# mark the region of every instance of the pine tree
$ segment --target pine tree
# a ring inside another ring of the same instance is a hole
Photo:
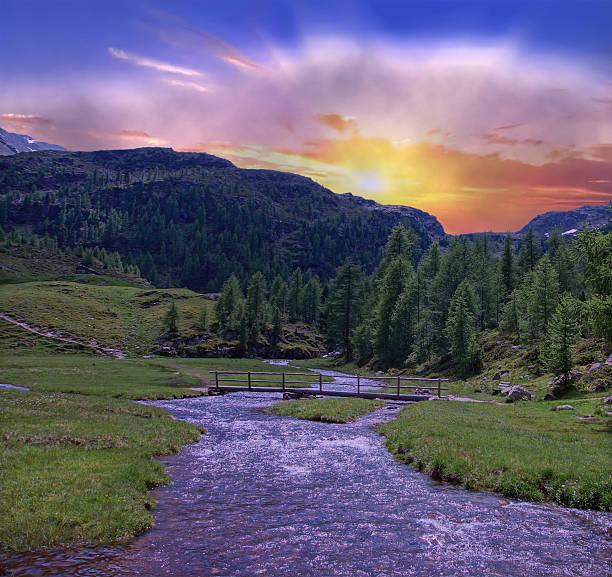
[[[417,276],[413,274],[405,281],[405,287],[398,299],[394,307],[390,321],[389,334],[390,332],[389,347],[389,355],[393,364],[402,364],[410,354],[414,340],[414,333],[415,327],[418,321],[417,316],[417,304],[418,300],[417,281]]]
[[[403,291],[409,273],[414,274],[412,267],[401,255],[392,261],[387,268],[383,279],[380,291],[380,300],[376,319],[377,327],[376,332],[375,351],[378,357],[387,365],[392,363],[394,355],[390,345],[391,333],[390,335],[391,320],[397,300]]]
[[[304,287],[302,300],[303,312],[303,319],[306,323],[313,324],[317,324],[319,317],[321,301],[321,288],[318,276],[311,277]]]
[[[299,267],[292,273],[291,281],[289,285],[288,300],[288,311],[289,317],[292,321],[296,321],[302,318],[302,300],[303,276],[300,268]]]
[[[495,315],[494,305],[493,286],[494,267],[489,254],[488,238],[486,234],[483,237],[477,240],[474,247],[474,255],[473,259],[474,265],[474,283],[478,298],[479,326],[481,331],[485,329],[494,319]]]
[[[599,230],[583,230],[578,235],[578,245],[581,258],[585,268],[585,278],[586,288],[593,295],[586,303],[590,329],[594,335],[605,338],[608,345],[612,347],[612,232],[604,233]]]
[[[535,268],[532,276],[528,276],[529,282],[529,286],[525,286],[525,290],[528,295],[528,306],[527,311],[530,328],[531,336],[535,338],[543,334],[557,306],[559,297],[559,288],[558,275],[550,261],[549,255],[546,255],[540,259]]]
[[[387,241],[385,253],[385,259],[389,264],[395,259],[399,257],[403,257],[409,260],[410,259],[412,250],[415,244],[415,236],[412,229],[407,229],[401,224],[393,227]]]
[[[510,294],[514,288],[514,260],[510,235],[508,234],[505,239],[501,265],[501,271],[503,284],[504,298],[510,295]]]
[[[270,305],[278,307],[282,315],[286,315],[288,306],[288,286],[281,276],[277,275],[274,280],[271,287],[269,299]]]
[[[272,331],[271,336],[272,344],[275,345],[281,340],[283,332],[282,315],[280,310],[276,304],[273,308],[272,318],[273,316]]]
[[[561,300],[547,327],[545,345],[543,349],[542,359],[547,369],[557,375],[567,376],[570,372],[574,365],[574,353],[575,345],[578,335],[579,302],[569,295],[565,295]]]
[[[528,272],[533,271],[541,254],[541,248],[540,243],[531,225],[521,241],[521,246],[518,259],[518,266],[521,276]]]
[[[240,316],[239,317],[239,334],[238,349],[242,354],[246,354],[248,347],[249,329],[247,316],[246,315],[242,303],[239,307]]]
[[[170,335],[175,336],[178,332],[178,326],[180,315],[178,308],[175,302],[172,302],[167,312],[163,319],[163,327],[164,331]]]
[[[216,316],[222,328],[234,328],[239,320],[237,313],[237,308],[243,297],[237,277],[232,273],[223,286],[221,294],[217,300],[215,308]]]
[[[245,312],[248,322],[250,338],[251,342],[257,342],[260,332],[261,326],[264,320],[264,316],[266,303],[265,296],[266,292],[265,279],[262,273],[258,271],[251,278],[248,286],[245,307]]]
[[[353,351],[352,334],[358,324],[359,318],[361,297],[360,282],[362,273],[361,268],[349,261],[338,268],[335,276],[330,283],[330,294],[326,304],[326,326],[328,335],[334,344],[343,344],[346,362],[350,362],[353,357]]]
[[[512,290],[512,292],[508,300],[503,309],[500,324],[500,329],[504,332],[511,334],[516,334],[520,340],[521,334],[521,317],[523,313],[520,300],[520,293],[519,289]]]
[[[207,331],[208,329],[208,308],[205,304],[202,308],[198,317],[198,328],[203,331]]]
[[[446,335],[451,356],[459,374],[463,377],[478,364],[479,356],[474,327],[474,299],[473,290],[469,282],[465,279],[457,289],[451,300],[446,328]]]

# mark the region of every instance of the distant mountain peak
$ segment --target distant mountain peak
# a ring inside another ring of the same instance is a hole
[[[0,128],[0,155],[6,156],[24,152],[32,152],[44,150],[55,150],[64,151],[67,150],[58,145],[37,141],[31,135],[12,133]]]
[[[576,233],[584,223],[590,227],[601,228],[605,227],[610,221],[612,214],[610,203],[607,205],[587,205],[568,211],[551,211],[538,215],[528,223],[520,230],[515,234],[524,235],[531,227],[538,235],[549,236],[556,228],[563,236],[570,236]]]

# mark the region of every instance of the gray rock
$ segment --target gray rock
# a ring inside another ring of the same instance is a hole
[[[605,398],[604,403],[606,405],[612,405],[612,396],[609,396]]]
[[[599,370],[603,365],[602,363],[598,362],[596,362],[591,365],[588,370],[589,373]]]
[[[384,374],[383,371],[377,371],[376,374],[376,376],[382,376]]]
[[[577,378],[581,376],[580,372],[576,370],[571,370],[569,373],[557,376],[547,384],[552,385],[565,385],[574,382]]]
[[[590,384],[589,389],[588,387],[589,392],[601,392],[605,391],[608,387],[609,383],[602,379],[599,379]]]
[[[531,392],[522,387],[517,384],[509,389],[507,396],[507,398],[514,400],[527,399],[531,399]]]
[[[553,408],[553,410],[557,411],[562,410],[574,410],[574,408],[573,406],[568,404],[563,404],[565,405],[559,405]]]
[[[606,365],[612,365],[612,353],[607,359],[605,362]]]

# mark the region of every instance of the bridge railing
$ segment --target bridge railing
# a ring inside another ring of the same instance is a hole
[[[208,371],[215,376],[215,386],[217,390],[225,386],[219,383],[239,383],[233,387],[251,391],[254,387],[258,388],[262,385],[276,385],[282,392],[286,391],[288,385],[307,385],[317,388],[320,394],[324,394],[323,381],[324,374],[318,373],[318,381],[291,380],[292,377],[313,377],[313,373],[302,373],[238,371]],[[391,381],[392,383],[381,385],[382,389],[394,389],[399,398],[402,389],[413,389],[417,391],[423,390],[436,392],[438,397],[441,397],[441,391],[448,391],[447,387],[440,386],[444,382],[448,382],[448,379],[440,378],[409,377],[397,376],[378,376],[342,375],[342,379],[356,379],[357,395],[361,394],[363,381]],[[406,382],[435,383],[435,386],[405,384]],[[257,377],[276,376],[281,378],[276,380],[253,378],[253,376]],[[225,378],[236,374],[241,377]]]

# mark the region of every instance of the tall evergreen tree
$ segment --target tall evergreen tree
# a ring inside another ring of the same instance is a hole
[[[178,308],[173,300],[170,306],[165,315],[163,319],[163,327],[164,331],[170,335],[175,336],[178,332],[178,325],[180,316]]]
[[[541,355],[547,369],[557,375],[568,375],[574,365],[574,353],[575,345],[578,335],[578,327],[579,303],[572,297],[566,294],[561,300],[547,327],[546,342]]]
[[[526,272],[533,271],[541,254],[541,249],[540,242],[535,233],[531,225],[522,239],[518,259],[518,267],[522,277]]]
[[[289,286],[288,299],[288,311],[290,320],[295,321],[301,319],[303,311],[302,310],[302,302],[303,278],[301,269],[299,267],[293,272]]]
[[[530,285],[525,287],[528,297],[528,318],[532,337],[537,337],[543,334],[549,321],[553,314],[557,305],[559,296],[559,288],[558,275],[551,263],[548,254],[540,259],[535,268],[532,276],[525,277],[529,279]]]
[[[359,321],[361,296],[360,285],[362,273],[361,268],[350,261],[338,268],[335,276],[330,283],[330,294],[326,304],[326,322],[328,334],[335,343],[342,344],[344,348],[346,361],[350,362],[353,357],[353,346],[352,339],[353,333]]]
[[[256,343],[260,333],[260,329],[264,319],[266,300],[265,301],[266,291],[266,283],[262,273],[258,271],[251,278],[248,285],[245,306],[245,313],[248,321],[251,340]]]
[[[404,288],[395,305],[390,319],[389,334],[389,357],[393,364],[401,364],[405,361],[412,351],[415,328],[418,321],[417,315],[418,289],[418,282],[416,274],[412,274],[406,279]]]
[[[446,328],[446,335],[451,356],[459,374],[464,377],[478,364],[479,354],[474,327],[474,299],[473,290],[468,280],[464,280],[457,289],[451,300]]]
[[[390,345],[391,331],[391,319],[398,299],[404,289],[408,274],[410,273],[414,274],[412,267],[404,257],[398,256],[389,264],[384,275],[380,291],[376,323],[377,321],[375,348],[376,355],[387,365],[393,361],[394,353]]]
[[[243,297],[242,292],[237,277],[232,273],[224,284],[220,295],[217,300],[215,310],[217,318],[222,328],[234,328],[240,319],[237,313],[237,308]]]
[[[504,298],[510,295],[510,294],[514,288],[514,257],[511,242],[511,238],[509,234],[507,234],[505,239],[501,265],[501,272],[503,284]]]
[[[311,277],[304,287],[302,299],[303,315],[303,320],[307,323],[312,324],[316,324],[319,319],[321,300],[321,288],[318,276]]]

